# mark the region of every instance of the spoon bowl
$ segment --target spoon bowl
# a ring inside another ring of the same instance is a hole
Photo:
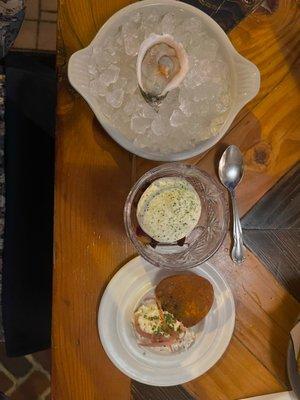
[[[230,145],[224,152],[220,160],[219,165],[219,176],[222,183],[228,190],[234,190],[241,180],[243,176],[244,172],[243,157],[241,152],[239,148],[234,145]]]

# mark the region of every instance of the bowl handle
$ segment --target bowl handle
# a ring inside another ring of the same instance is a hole
[[[82,49],[71,55],[68,64],[68,78],[72,86],[83,96],[89,93],[90,81],[87,65],[89,62],[90,57],[90,53],[86,49]]]
[[[256,96],[260,88],[260,74],[259,70],[256,65],[251,62],[239,54],[235,54],[235,61],[237,76],[237,103],[240,110],[242,107]]]

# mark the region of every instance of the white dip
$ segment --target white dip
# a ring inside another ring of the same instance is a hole
[[[191,184],[187,180],[176,177],[167,177],[158,179],[151,184],[142,195],[137,206],[137,219],[142,230],[159,243],[170,243],[175,242],[185,237],[194,229],[198,222],[201,214],[201,202],[197,193]]]

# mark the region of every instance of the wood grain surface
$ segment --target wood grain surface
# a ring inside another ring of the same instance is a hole
[[[132,400],[152,400],[150,399],[157,400],[195,400],[195,398],[180,385],[176,386],[168,387],[161,387],[146,385],[132,380],[131,392]]]
[[[234,295],[236,307],[236,322],[234,338],[224,356],[207,374],[185,385],[185,387],[201,399],[205,392],[208,399],[235,399],[283,390],[288,384],[285,368],[286,353],[290,329],[293,325],[300,311],[299,303],[283,288],[279,284],[273,276],[253,254],[247,251],[246,260],[242,267],[234,264],[230,258],[229,251],[231,241],[229,235],[221,248],[211,261],[229,282]],[[214,392],[219,394],[214,397]]]
[[[130,2],[126,0],[97,1],[93,0],[60,0],[58,49],[59,84],[56,159],[55,216],[55,250],[53,316],[53,358],[52,391],[54,400],[130,399],[130,380],[115,368],[106,356],[98,337],[96,318],[98,305],[105,286],[114,274],[135,252],[126,238],[122,220],[123,204],[132,182],[141,174],[156,164],[132,156],[113,142],[103,130],[84,100],[70,88],[66,78],[66,63],[72,53],[88,44],[105,20],[117,10]],[[259,66],[262,76],[262,87],[258,96],[239,114],[225,138],[211,151],[190,161],[215,175],[216,161],[225,144],[234,143],[240,146],[245,156],[247,168],[244,181],[237,194],[242,214],[250,209],[257,201],[299,158],[299,97],[297,63],[299,52],[299,9],[295,0],[281,1],[276,12],[272,15],[254,14],[242,23],[229,35],[236,48]],[[228,281],[234,293],[237,311],[236,329],[232,342],[222,359],[205,375],[185,385],[195,398],[210,400],[232,400],[286,389],[285,358],[288,334],[300,310],[298,304],[255,256],[247,251],[247,260],[243,267],[234,266],[229,257],[230,237],[212,260]]]
[[[300,300],[300,267],[299,263],[300,257],[300,171],[300,164],[298,164],[281,179],[253,208],[242,220],[242,224],[244,231],[245,244],[260,258],[273,274],[299,302]]]

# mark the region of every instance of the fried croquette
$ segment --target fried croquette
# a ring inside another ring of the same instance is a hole
[[[195,274],[183,274],[181,275],[173,275],[162,280],[157,286],[155,290],[156,299],[162,310],[167,311],[175,316],[176,319],[183,323],[184,327],[190,327],[195,325],[205,317],[209,311],[213,303],[214,295],[212,284],[205,278]]]

